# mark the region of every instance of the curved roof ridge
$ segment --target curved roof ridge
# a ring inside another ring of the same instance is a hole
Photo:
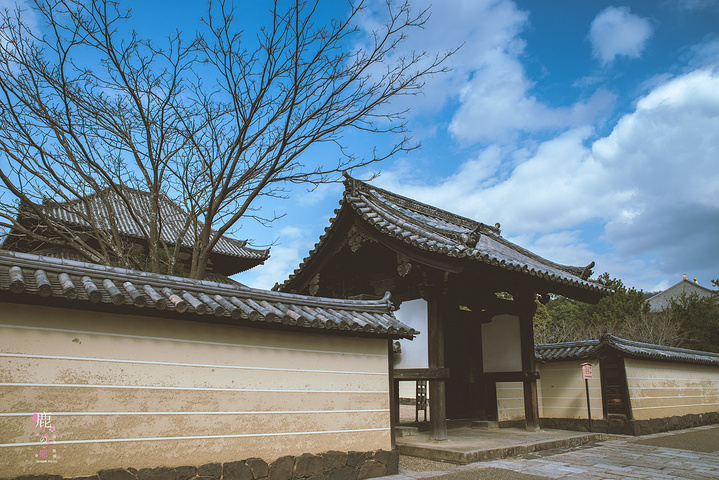
[[[523,268],[527,266],[521,259],[501,258],[497,255],[484,251],[478,242],[485,236],[517,254],[537,263],[541,270],[543,266],[576,278],[566,279],[596,290],[605,290],[603,286],[587,281],[595,264],[592,262],[586,266],[569,266],[550,261],[502,237],[498,224],[495,228],[488,225],[388,191],[353,178],[345,173],[345,189],[344,197],[358,214],[371,223],[376,223],[362,211],[363,205],[356,205],[357,199],[379,214],[380,210],[389,210],[398,214],[403,221],[401,225],[394,224],[406,230],[439,243],[445,243],[449,250],[456,250],[452,256],[469,256],[495,263],[505,262]],[[403,208],[431,218],[416,218],[401,210]],[[453,229],[448,226],[438,225],[435,218],[460,228]],[[445,238],[431,238],[433,234]],[[550,276],[557,275],[547,271]]]
[[[429,214],[452,221],[470,230],[474,230],[478,227],[483,227],[487,230],[497,235],[500,235],[500,230],[498,226],[492,226],[439,208],[384,189],[354,178],[345,173],[345,186],[354,189],[359,186],[366,192],[373,190],[380,192],[382,195],[400,202],[409,208],[414,209],[422,213]]]
[[[683,285],[685,283],[689,285],[693,288],[701,290],[709,294],[719,294],[719,290],[712,290],[711,288],[705,287],[686,278],[683,278],[682,280],[671,286],[666,289],[656,293],[646,300],[649,301],[662,296],[671,290]]]
[[[672,353],[692,355],[698,355],[704,357],[712,357],[719,361],[719,353],[715,352],[711,352],[661,345],[653,344],[621,338],[607,333],[608,334],[603,335],[601,341],[605,343],[610,344],[618,348],[626,347],[635,348],[645,348],[658,351],[663,351]]]
[[[446,232],[428,225],[420,228],[412,224],[410,216],[388,204],[382,204],[382,208],[376,204],[368,202],[366,194],[360,193],[360,198],[375,212],[384,217],[385,220],[396,224],[396,220],[404,221],[403,228],[415,234],[424,236],[436,241],[446,242],[452,239]],[[359,206],[357,206],[351,201],[351,205],[355,210],[359,210]],[[427,232],[421,231],[428,228],[431,231],[428,237]]]
[[[535,347],[537,349],[544,349],[559,348],[576,346],[599,345],[600,340],[594,339],[590,339],[586,340],[580,340],[565,342],[557,342],[545,344],[536,344]]]
[[[547,260],[501,237],[499,226],[493,227],[416,201],[353,178],[345,172],[345,190],[339,206],[313,247],[289,276],[281,283],[274,285],[273,290],[289,290],[311,265],[315,257],[327,243],[335,230],[339,218],[346,212],[356,216],[381,234],[392,237],[406,244],[422,250],[456,258],[477,261],[507,270],[521,272],[561,286],[559,290],[566,291],[567,287],[591,292],[592,296],[605,295],[610,292],[602,285],[587,280],[594,263],[584,267],[565,266]]]

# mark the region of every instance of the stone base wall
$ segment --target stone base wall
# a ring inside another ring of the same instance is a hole
[[[637,420],[631,421],[632,435],[641,435],[657,433],[699,426],[719,423],[719,412],[710,412],[701,414],[691,414],[680,416],[676,416],[646,420]]]
[[[375,452],[345,452],[331,451],[316,455],[310,454],[282,457],[270,463],[258,458],[252,458],[242,461],[223,463],[211,463],[200,466],[164,467],[137,469],[132,468],[103,470],[92,476],[74,477],[64,477],[60,475],[27,475],[16,477],[11,480],[360,480],[388,475],[398,474],[399,450],[390,451],[379,450]]]
[[[692,414],[646,420],[630,420],[619,418],[592,420],[592,432],[632,435],[638,436],[713,424],[719,424],[719,412],[710,412],[712,413]],[[587,419],[557,418],[540,418],[540,428],[550,428],[586,432],[590,431]],[[500,427],[509,428],[523,428],[525,424],[522,419],[521,421],[506,421],[498,423]]]

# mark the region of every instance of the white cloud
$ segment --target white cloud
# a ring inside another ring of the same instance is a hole
[[[454,175],[427,187],[401,185],[384,175],[378,181],[390,188],[397,188],[407,195],[457,213],[492,224],[498,222],[509,227],[512,235],[551,233],[597,219],[606,219],[629,199],[633,192],[627,188],[607,189],[606,184],[612,183],[608,171],[591,156],[591,152],[584,144],[592,132],[586,127],[572,130],[541,144],[527,159],[516,166],[511,172],[503,174],[500,170],[507,160],[511,160],[515,152],[495,146],[486,150],[476,158],[465,162]],[[507,177],[499,182],[494,179],[498,175]]]
[[[638,100],[634,111],[623,116],[608,136],[592,142],[592,131],[587,128],[576,128],[543,143],[529,154],[494,145],[462,164],[453,175],[434,181],[432,185],[406,184],[402,176],[384,175],[377,181],[388,188],[448,210],[488,223],[501,222],[506,235],[538,253],[558,262],[584,264],[593,259],[598,261],[597,271],[609,271],[612,276],[626,279],[628,284],[650,289],[658,283],[661,275],[677,278],[683,273],[706,279],[719,277],[719,263],[716,257],[716,244],[719,234],[719,71],[703,69],[669,79]],[[609,252],[592,253],[587,243],[581,240],[578,231],[601,238]],[[508,171],[502,170],[520,158],[520,162]]]
[[[719,129],[719,73],[711,70],[700,70],[676,78],[655,89],[638,102],[636,111],[623,117],[609,136],[595,143],[592,154],[611,170],[616,180],[640,186],[640,192],[634,204],[635,212],[631,218],[616,218],[607,224],[606,237],[627,255],[654,250],[658,255],[658,267],[665,272],[693,268],[707,276],[713,275],[707,269],[719,269],[714,259],[719,228],[719,138],[716,134]]]
[[[690,47],[690,52],[689,67],[698,68],[719,64],[719,39],[711,39],[709,40]]]
[[[680,10],[686,10],[688,11],[699,10],[707,8],[716,8],[717,6],[716,0],[665,0],[665,3],[672,4],[676,8]]]
[[[600,90],[585,102],[580,101],[571,107],[553,107],[540,101],[530,93],[533,85],[526,77],[523,67],[517,58],[505,52],[489,52],[486,57],[486,63],[474,72],[472,78],[463,88],[460,95],[460,106],[455,113],[449,126],[450,132],[462,142],[478,142],[506,141],[514,139],[519,131],[532,132],[559,129],[588,123],[614,103],[615,96],[608,92]]]
[[[413,1],[413,7],[418,10],[431,6],[431,16],[424,29],[410,36],[406,45],[395,52],[395,58],[415,51],[444,52],[463,45],[445,64],[450,72],[427,79],[422,96],[405,98],[403,107],[411,107],[413,116],[438,112],[454,102],[459,104],[448,126],[443,124],[457,140],[465,144],[477,142],[511,142],[522,132],[554,131],[589,123],[613,107],[615,96],[602,90],[570,106],[557,108],[544,102],[532,93],[534,82],[527,75],[521,62],[525,49],[525,42],[520,36],[529,23],[527,12],[520,10],[512,0],[479,0],[473,1],[449,0],[431,5],[428,0]],[[377,19],[369,17],[364,24],[365,30],[376,24]]]
[[[279,232],[281,244],[272,246],[270,258],[263,265],[237,275],[236,280],[246,285],[255,288],[270,289],[277,283],[286,280],[293,271],[299,266],[301,261],[307,254],[317,240],[311,230],[290,226],[282,228]]]
[[[297,192],[293,196],[300,206],[314,206],[324,201],[329,198],[338,198],[342,195],[343,188],[341,183],[326,183],[318,185],[314,188],[309,190],[305,186],[295,189]]]
[[[618,7],[610,6],[597,15],[590,26],[589,39],[592,45],[593,55],[605,65],[611,63],[617,56],[624,56],[630,58],[638,58],[642,53],[648,40],[651,36],[653,31],[651,23],[646,19],[632,13],[628,7]]]

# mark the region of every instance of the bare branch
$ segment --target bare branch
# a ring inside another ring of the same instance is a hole
[[[238,28],[236,6],[226,1],[209,2],[201,33],[189,41],[177,31],[160,44],[137,36],[129,27],[130,15],[111,0],[34,0],[33,7],[41,24],[39,32],[29,28],[21,11],[5,12],[0,22],[0,159],[9,164],[0,177],[7,192],[20,201],[2,205],[3,226],[11,230],[15,244],[67,246],[91,261],[138,266],[137,245],[127,240],[125,230],[131,228],[142,241],[151,271],[173,272],[178,263],[188,263],[191,277],[203,278],[211,252],[222,238],[244,219],[267,224],[277,217],[258,214],[258,202],[265,197],[285,197],[291,184],[317,185],[338,179],[342,171],[363,167],[418,147],[407,133],[406,110],[393,108],[394,98],[420,93],[426,77],[444,71],[443,62],[453,52],[432,56],[422,53],[397,58],[398,48],[414,30],[423,28],[428,11],[413,12],[407,3],[385,3],[385,24],[368,34],[357,27],[365,2],[349,5],[346,17],[323,24],[318,21],[320,4],[318,0],[292,2],[286,7],[274,2],[267,24],[252,38]],[[347,149],[344,137],[354,132],[384,134],[396,140],[393,145],[364,159]],[[329,163],[308,158],[311,147],[322,144],[337,145],[338,157]],[[180,220],[168,217],[167,201],[183,206],[190,215]],[[138,206],[128,192],[138,190],[147,193],[147,205]],[[51,206],[60,204],[63,214],[79,222],[71,226]],[[181,245],[191,245],[191,260],[181,260]],[[163,233],[174,227],[172,240]]]

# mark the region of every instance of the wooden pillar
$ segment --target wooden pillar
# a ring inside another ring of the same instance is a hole
[[[539,417],[537,383],[538,375],[536,369],[534,337],[533,332],[533,317],[536,310],[536,306],[533,293],[524,293],[517,299],[520,306],[519,314],[520,320],[520,334],[522,358],[522,372],[526,429],[530,431],[536,431],[540,429],[539,422]]]
[[[437,288],[433,288],[426,297],[428,313],[428,368],[443,368],[445,364],[444,343],[444,326],[441,293]],[[445,379],[429,379],[429,388],[430,428],[430,440],[447,440]]]
[[[395,432],[396,423],[399,418],[399,395],[397,383],[394,378],[394,360],[393,356],[394,352],[393,345],[393,339],[388,339],[388,366],[389,388],[390,416],[391,448],[393,451],[396,447],[396,430]]]

